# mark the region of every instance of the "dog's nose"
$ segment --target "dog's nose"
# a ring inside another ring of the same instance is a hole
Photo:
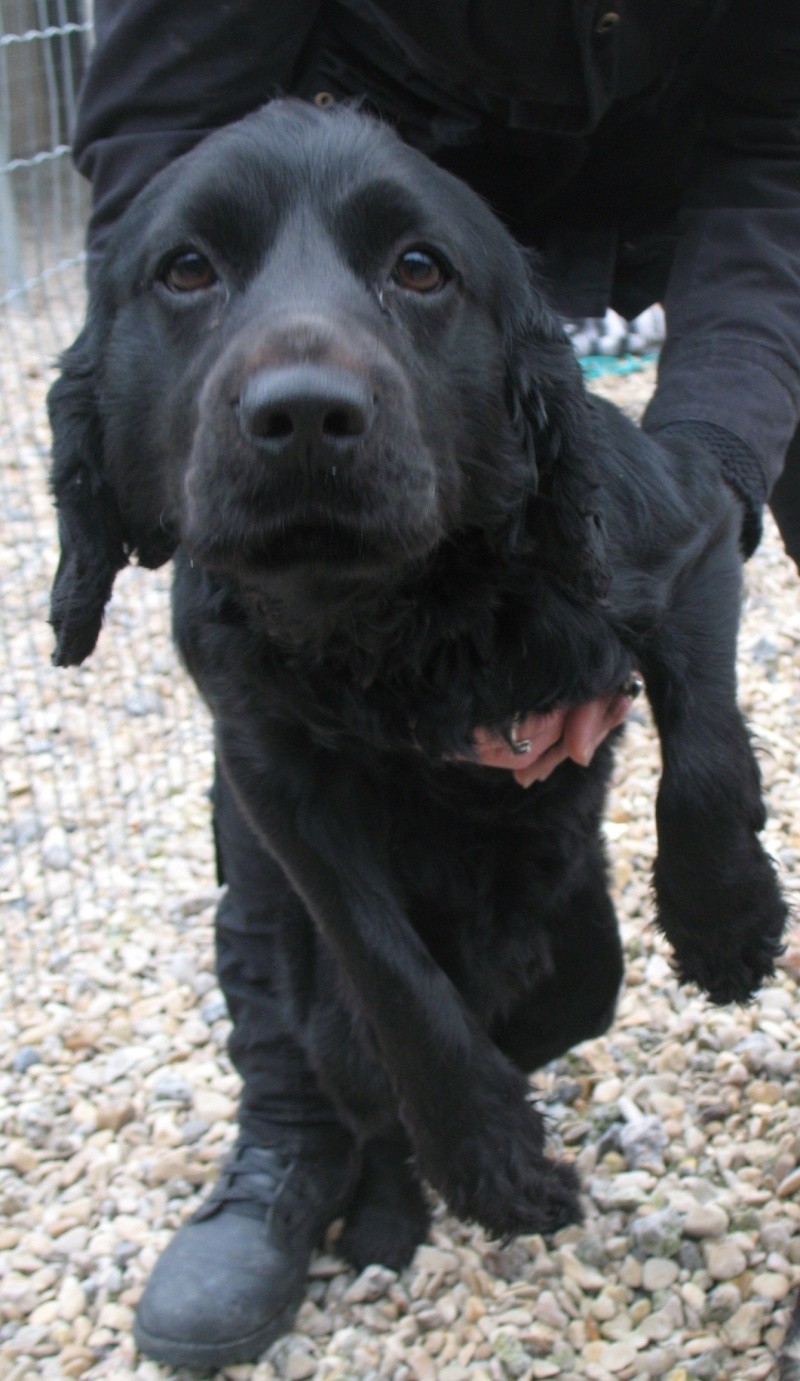
[[[331,366],[304,363],[290,366],[264,369],[247,379],[238,399],[240,425],[246,437],[277,457],[322,459],[334,453],[340,460],[370,428],[375,405],[368,385],[356,372]]]

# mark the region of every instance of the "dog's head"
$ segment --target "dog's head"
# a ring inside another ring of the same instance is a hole
[[[80,663],[94,647],[115,574],[134,554],[145,566],[158,566],[181,544],[199,564],[266,586],[309,574],[332,581],[378,581],[426,561],[442,542],[475,528],[494,546],[521,542],[592,598],[602,579],[600,538],[593,510],[593,443],[579,369],[522,252],[478,197],[372,119],[345,108],[325,112],[291,99],[277,102],[208,139],[153,180],[118,223],[93,286],[86,327],[69,351],[48,399],[54,435],[53,485],[63,549],[51,602],[59,664]]]

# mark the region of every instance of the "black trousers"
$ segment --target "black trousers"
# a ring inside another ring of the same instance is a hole
[[[786,552],[800,571],[800,428],[788,449],[782,474],[778,479],[769,498],[769,505],[781,535]]]
[[[222,775],[218,770],[212,796],[219,879],[227,885],[216,915],[217,973],[233,1023],[228,1052],[243,1082],[240,1110],[240,1132],[244,1138],[262,1143],[299,1134],[304,1140],[327,1136],[338,1124],[335,1110],[319,1089],[293,1032],[291,1017],[282,1004],[276,982],[278,931],[297,903],[279,867],[263,849],[240,814]],[[770,504],[788,554],[800,568],[800,431],[787,452],[786,467],[771,496]]]
[[[230,1057],[243,1082],[239,1113],[240,1135],[263,1145],[278,1137],[285,1140],[296,1128],[323,1133],[338,1121],[331,1105],[319,1090],[292,1030],[292,1017],[281,1002],[277,958],[278,932],[298,904],[279,866],[260,844],[242,816],[222,773],[217,769],[212,793],[213,823],[219,881],[227,884],[215,920],[217,973],[233,1025],[228,1046]]]

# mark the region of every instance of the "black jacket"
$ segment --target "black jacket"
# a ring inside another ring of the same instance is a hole
[[[542,251],[558,308],[568,316],[597,315],[610,303],[629,317],[660,297],[666,308],[669,334],[646,424],[651,431],[690,422],[728,464],[735,484],[757,505],[780,473],[788,444],[800,423],[800,4],[794,0],[567,0],[302,0],[232,0],[213,6],[190,0],[98,0],[97,45],[84,88],[75,143],[77,165],[95,184],[89,248],[97,250],[109,225],[152,174],[212,129],[244,114],[279,92],[366,96],[411,141],[483,192],[519,238]]]

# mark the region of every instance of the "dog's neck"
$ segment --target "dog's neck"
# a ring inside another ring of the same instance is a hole
[[[310,571],[273,575],[267,581],[246,579],[240,583],[240,598],[252,628],[292,653],[319,662],[339,653],[348,658],[354,653],[378,652],[386,631],[385,611],[401,586],[409,582],[405,572],[403,579],[387,574],[379,579],[362,580],[355,577],[332,579],[325,573]]]
[[[561,585],[557,575],[538,562],[530,551],[509,556],[498,553],[478,528],[463,531],[412,566],[385,570],[366,577],[342,574],[334,576],[321,569],[270,573],[268,578],[246,577],[236,581],[236,598],[253,632],[278,646],[299,663],[318,665],[329,662],[345,665],[358,683],[370,684],[387,660],[403,659],[409,642],[418,647],[421,637],[427,648],[465,638],[491,642],[497,618],[509,604],[518,608],[520,596],[531,614],[536,601],[533,591],[548,588],[554,593]]]
[[[292,572],[265,580],[245,579],[237,582],[237,598],[253,631],[283,649],[292,659],[307,665],[341,664],[356,682],[368,686],[379,674],[388,661],[403,660],[411,643],[418,647],[421,636],[427,647],[475,632],[503,601],[503,590],[514,581],[511,567],[499,559],[478,530],[460,534],[414,565],[385,570],[365,578],[344,575],[334,578],[321,571]]]
[[[288,712],[294,708],[322,733],[347,731],[355,739],[392,746],[420,747],[434,760],[468,751],[476,726],[507,726],[517,714],[530,711],[546,712],[558,703],[583,703],[620,685],[630,670],[630,657],[614,634],[601,607],[580,602],[547,568],[528,558],[511,560],[472,533],[443,545],[421,569],[381,581],[331,582],[320,577],[279,582],[208,575],[201,605],[216,606],[215,617],[247,629],[243,647],[256,682],[264,674],[274,700],[277,687]]]

